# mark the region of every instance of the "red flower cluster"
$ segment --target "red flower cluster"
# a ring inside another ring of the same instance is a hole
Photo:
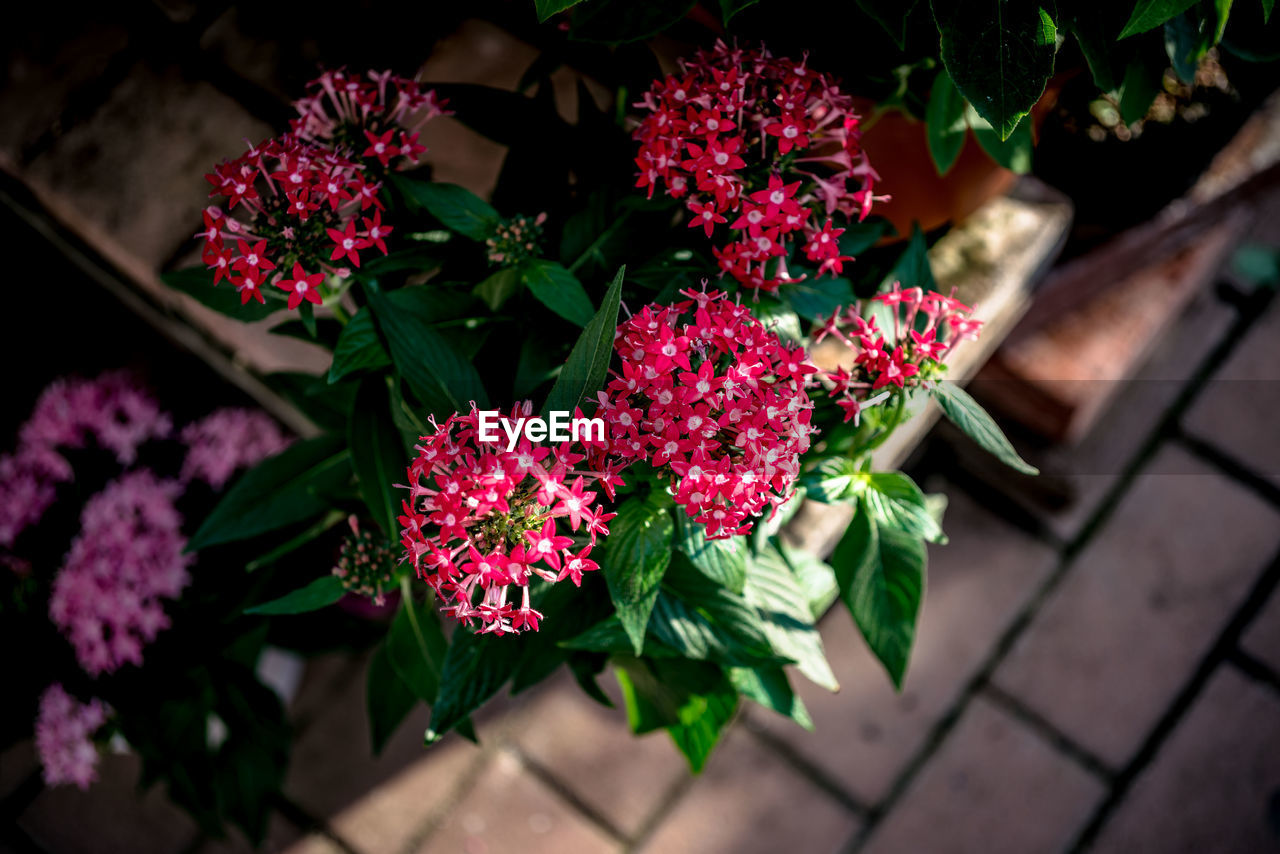
[[[721,292],[681,291],[689,300],[667,307],[649,306],[620,325],[614,344],[623,368],[599,395],[599,411],[610,431],[610,454],[625,460],[646,460],[669,472],[675,500],[716,539],[749,532],[752,518],[788,499],[799,471],[799,456],[809,448],[811,406],[805,390],[806,376],[816,372],[803,348],[788,349],[742,305],[731,301]]]
[[[225,278],[238,288],[243,304],[252,298],[265,303],[261,287],[269,282],[287,292],[290,310],[304,301],[319,304],[325,275],[349,276],[348,264],[360,267],[360,252],[374,246],[386,254],[385,238],[392,228],[382,224],[379,209],[364,217],[368,209],[383,207],[377,197],[380,184],[369,181],[363,166],[330,150],[301,141],[291,134],[252,147],[237,159],[225,161],[206,177],[214,188],[210,195],[227,198],[226,210],[212,205],[204,213],[204,262],[214,270],[214,285]]]
[[[732,240],[714,251],[722,271],[749,288],[775,291],[782,282],[798,280],[786,271],[791,242],[803,235],[805,255],[823,273],[839,274],[850,257],[840,254],[838,240],[843,231],[832,218],[837,212],[847,220],[865,218],[873,202],[872,187],[877,178],[860,147],[859,118],[831,76],[808,69],[804,62],[773,56],[765,49],[730,48],[721,42],[682,65],[682,72],[657,81],[637,106],[649,111],[633,135],[640,142],[638,187],[647,187],[650,197],[660,182],[672,198],[684,198],[692,217],[689,227],[702,227],[710,238],[721,223],[731,231]]]
[[[359,158],[376,170],[397,169],[416,164],[426,148],[419,143],[420,129],[425,122],[437,116],[450,114],[432,89],[425,89],[416,81],[384,72],[369,71],[365,81],[340,69],[326,72],[308,84],[310,94],[294,103],[300,117],[291,121],[292,132],[303,140],[329,147],[353,159]]]
[[[894,325],[892,331],[879,329],[874,315],[870,320],[864,319],[861,303],[837,310],[814,331],[814,343],[820,342],[829,335],[843,342],[854,354],[851,368],[841,367],[834,371],[819,371],[820,376],[826,383],[830,395],[845,412],[844,420],[856,423],[862,410],[888,399],[894,388],[905,389],[936,379],[944,369],[942,363],[962,339],[977,339],[983,322],[971,318],[972,308],[949,296],[915,287],[904,290],[896,281],[891,291],[871,298],[891,308]]]
[[[410,499],[403,503],[402,543],[420,575],[448,605],[442,610],[467,624],[479,619],[482,634],[537,630],[542,615],[530,606],[529,583],[533,574],[551,583],[567,579],[579,586],[584,573],[599,568],[589,555],[598,537],[608,533],[607,522],[616,514],[604,512],[593,484],[612,497],[621,481],[605,460],[603,444],[571,441],[540,447],[523,438],[510,453],[505,450],[505,438],[495,443],[481,441],[479,412],[473,407],[468,415],[453,415],[430,436],[423,437],[408,471]],[[510,412],[512,422],[533,412],[527,401]],[[519,606],[511,602],[513,585],[522,589]]]

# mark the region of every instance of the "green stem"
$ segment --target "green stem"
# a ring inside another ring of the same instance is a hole
[[[334,303],[329,306],[334,317],[341,325],[345,326],[350,320],[350,318],[340,304],[341,303],[335,301]]]
[[[401,607],[405,609],[406,616],[409,622],[422,657],[430,669],[438,684],[442,673],[431,656],[414,605],[410,575],[406,574],[401,576],[400,581],[402,596],[402,603]]]

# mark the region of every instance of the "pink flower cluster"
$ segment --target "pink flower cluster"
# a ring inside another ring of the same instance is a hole
[[[810,448],[812,405],[805,390],[807,376],[816,372],[803,348],[789,349],[742,306],[718,292],[681,291],[689,300],[667,307],[648,306],[619,326],[614,345],[623,367],[599,395],[599,414],[609,427],[610,453],[626,460],[646,460],[661,471],[669,472],[674,499],[714,538],[725,538],[750,531],[750,518],[777,507],[789,497],[799,472],[799,456]]]
[[[160,480],[147,469],[124,474],[88,501],[82,511],[80,532],[72,543],[63,566],[53,584],[50,602],[50,618],[72,643],[80,666],[92,676],[114,671],[126,663],[141,664],[143,646],[170,624],[160,600],[177,598],[190,581],[187,568],[195,556],[183,553],[187,541],[181,532],[182,519],[173,504],[183,489],[177,482]]]
[[[814,331],[815,344],[831,336],[842,342],[854,355],[851,366],[820,372],[830,395],[845,412],[844,420],[856,423],[862,410],[888,399],[893,388],[904,389],[937,379],[943,370],[942,363],[962,339],[977,339],[983,322],[971,318],[972,309],[953,297],[915,287],[904,290],[896,281],[891,291],[872,297],[872,301],[888,306],[892,312],[893,330],[881,330],[874,315],[870,320],[863,317],[863,305],[857,304],[837,310]]]
[[[84,448],[90,440],[111,451],[123,466],[134,463],[139,446],[149,440],[167,437],[173,428],[170,419],[126,372],[111,372],[91,380],[63,379],[54,381],[42,393],[29,420],[20,428],[18,449],[12,454],[0,456],[0,546],[11,547],[21,532],[38,521],[55,499],[57,485],[74,479],[71,466],[58,448]]]
[[[300,116],[291,122],[291,130],[299,139],[331,148],[349,157],[359,157],[369,165],[376,163],[379,167],[399,169],[416,164],[426,149],[418,142],[422,125],[434,117],[450,114],[435,92],[410,79],[394,75],[390,71],[368,72],[367,81],[340,69],[325,72],[308,84],[309,94],[294,104]]]
[[[607,522],[616,514],[604,512],[593,484],[612,497],[621,481],[605,459],[602,443],[568,441],[540,447],[523,438],[509,453],[504,442],[482,441],[479,412],[473,406],[468,415],[453,414],[416,448],[418,455],[408,468],[409,500],[403,503],[402,543],[420,575],[448,605],[442,611],[466,623],[481,622],[479,632],[499,634],[538,629],[542,615],[531,607],[529,586],[532,575],[550,583],[567,579],[580,586],[583,574],[599,567],[589,556],[597,537],[608,534]],[[512,408],[511,421],[531,415],[533,406],[527,402]],[[519,605],[514,605],[512,586],[520,589]]]
[[[103,726],[110,710],[97,698],[87,703],[80,703],[68,694],[61,684],[54,683],[47,688],[41,696],[35,730],[36,747],[43,769],[43,779],[47,785],[73,784],[85,791],[97,778],[98,752],[92,740],[94,733]]]
[[[196,479],[202,480],[215,490],[221,490],[237,469],[251,466],[284,450],[291,441],[273,419],[261,411],[238,408],[224,408],[215,411],[199,421],[191,423],[181,430],[181,439],[188,447],[181,474],[184,483]]]
[[[718,42],[712,51],[701,51],[677,73],[656,82],[637,106],[649,111],[633,134],[639,143],[637,187],[647,187],[650,196],[660,183],[672,198],[684,198],[692,216],[689,227],[702,227],[710,239],[720,224],[730,231],[730,242],[714,250],[721,270],[748,288],[776,291],[781,283],[798,280],[786,271],[791,242],[802,236],[806,257],[823,273],[839,274],[850,257],[840,254],[838,240],[844,230],[835,225],[835,213],[848,220],[865,218],[874,200],[873,185],[878,179],[860,146],[859,116],[831,76],[807,68],[805,62],[772,56],[766,49],[743,49]]]

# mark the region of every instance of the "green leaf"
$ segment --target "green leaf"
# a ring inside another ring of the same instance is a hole
[[[328,383],[336,383],[355,372],[378,370],[391,364],[391,360],[382,345],[370,311],[362,307],[343,328],[339,336],[328,375]]]
[[[951,382],[939,382],[932,392],[945,416],[962,431],[999,460],[1015,470],[1025,474],[1035,475],[1040,472],[1021,458],[990,415],[963,389]]]
[[[1200,63],[1214,43],[1215,28],[1212,21],[1207,17],[1194,11],[1189,11],[1167,22],[1163,27],[1164,45],[1168,59],[1179,79],[1184,83],[1193,84]]]
[[[560,316],[579,326],[586,326],[593,318],[593,305],[581,283],[567,269],[555,262],[541,259],[532,261],[521,268],[520,273],[521,279],[539,301]]]
[[[979,114],[970,107],[966,111],[966,118],[979,144],[986,153],[1001,166],[1017,174],[1026,174],[1031,168],[1033,145],[1030,123],[1026,122],[1019,124],[1007,139],[1002,139]]]
[[[700,772],[726,726],[733,718],[737,704],[737,692],[723,671],[711,664],[681,660],[652,661],[622,658],[615,669],[615,674],[621,688],[630,726],[637,735],[665,727],[676,745],[686,757],[694,773]]]
[[[963,97],[956,88],[948,73],[944,70],[938,73],[933,84],[926,110],[925,117],[928,147],[939,175],[945,175],[952,167],[959,156],[967,137],[968,125],[965,119],[965,103]]]
[[[639,3],[632,0],[593,0],[574,14],[569,35],[573,40],[609,44],[619,44],[644,40],[662,31],[683,18],[695,4],[695,0],[649,0]]]
[[[719,0],[720,4],[722,22],[728,27],[733,17],[745,9],[761,1],[759,0]]]
[[[474,240],[481,241],[490,237],[502,219],[495,208],[463,187],[447,183],[434,183],[417,180],[392,172],[389,176],[394,186],[404,195],[410,206],[426,210],[448,228]]]
[[[224,280],[215,286],[213,282],[213,272],[202,265],[161,274],[160,278],[168,286],[192,297],[207,307],[222,314],[243,322],[251,322],[261,320],[285,308],[285,304],[277,300],[268,298],[264,304],[252,299],[242,305],[240,292],[228,281]]]
[[[499,270],[488,277],[475,287],[474,294],[484,300],[491,310],[496,311],[510,298],[518,292],[521,284],[521,273],[519,269],[512,267]]]
[[[732,721],[737,709],[738,695],[731,682],[722,674],[716,682],[691,695],[692,700],[680,708],[680,723],[668,727],[668,732],[676,746],[686,758],[692,773],[697,774],[702,771],[708,758],[720,739],[727,725]],[[659,673],[663,667],[668,665],[659,664]]]
[[[1144,118],[1156,96],[1160,92],[1162,84],[1163,68],[1158,68],[1152,63],[1139,56],[1131,60],[1127,67],[1120,89],[1119,100],[1121,119],[1127,124],[1131,124]]]
[[[603,619],[581,632],[566,640],[560,642],[560,647],[567,649],[603,653],[614,655],[630,655],[634,653],[634,646],[619,616],[615,613]],[[646,639],[644,652],[645,658],[679,658],[681,653],[649,635]]]
[[[366,678],[366,706],[369,720],[372,751],[375,756],[379,755],[390,738],[419,701],[418,697],[400,677],[392,664],[387,644],[383,643],[378,646],[370,660]]]
[[[941,58],[957,89],[990,124],[1000,140],[1007,139],[1040,97],[1053,70],[1056,50],[1056,28],[1050,15],[1036,3],[1005,0],[932,0],[934,16],[941,38]]]
[[[535,9],[540,23],[546,22],[549,18],[574,6],[584,0],[534,0]]]
[[[839,597],[839,590],[834,571],[830,565],[811,554],[789,546],[780,540],[775,540],[776,545],[797,579],[808,603],[813,620],[820,620]]]
[[[888,289],[895,280],[901,282],[903,288],[920,287],[927,292],[937,290],[936,280],[933,275],[928,255],[928,244],[917,222],[913,222],[911,235],[906,247],[893,268],[885,277],[880,290]]]
[[[649,631],[653,637],[685,658],[696,660],[707,660],[730,665],[756,666],[780,661],[769,646],[760,617],[740,596],[724,591],[694,600],[687,600],[664,587],[658,596],[649,623]]]
[[[806,492],[806,496],[821,503],[833,503],[856,498],[866,486],[866,477],[853,460],[844,456],[822,459],[813,470],[802,475],[800,481]]]
[[[433,246],[413,246],[391,252],[384,256],[374,257],[364,263],[358,272],[365,278],[382,278],[388,274],[405,270],[410,270],[416,273],[426,273],[441,266],[441,260],[435,256],[436,250]]]
[[[925,496],[916,484],[906,475],[900,472],[879,472],[867,475],[867,487],[863,494],[863,500],[880,528],[893,528],[930,542],[945,544],[947,539],[939,525],[930,512]]]
[[[735,593],[741,593],[745,582],[748,545],[745,539],[740,537],[710,540],[705,537],[705,526],[690,519],[683,513],[678,513],[676,546],[688,557],[691,564],[708,578]]]
[[[284,556],[293,552],[305,545],[346,518],[347,514],[337,510],[332,510],[301,533],[278,545],[259,557],[245,564],[245,572],[253,572],[277,562]]]
[[[393,486],[395,482],[404,480],[409,457],[400,433],[393,424],[386,376],[374,375],[361,380],[349,425],[348,440],[360,493],[373,518],[382,530],[388,542],[398,539],[400,504],[404,491]]]
[[[571,411],[580,406],[604,385],[612,355],[625,266],[619,270],[605,295],[602,305],[577,340],[554,385],[543,408],[544,414],[550,411]]]
[[[786,284],[779,290],[779,295],[805,322],[824,317],[829,317],[837,308],[851,304],[854,300],[852,285],[847,279],[840,278],[832,279],[828,278],[816,279],[811,278],[803,281]]]
[[[515,638],[498,638],[476,635],[464,628],[454,634],[444,658],[438,695],[432,708],[430,726],[425,735],[425,740],[429,743],[438,739],[451,729],[462,724],[469,715],[500,690],[516,670],[521,651],[519,643],[509,643]]]
[[[643,651],[646,628],[658,597],[660,584],[670,562],[674,527],[668,507],[652,498],[648,500],[630,498],[618,508],[617,515],[610,523],[610,535],[604,543],[600,566],[608,584],[610,595],[637,656]]]
[[[900,51],[906,48],[907,19],[918,3],[918,0],[857,0],[858,7],[884,28]]]
[[[304,587],[269,602],[245,609],[245,614],[262,615],[278,615],[303,613],[317,610],[337,602],[344,594],[345,590],[339,578],[333,575],[326,575],[316,579]]]
[[[816,684],[833,692],[839,690],[839,685],[826,658],[823,644],[815,623],[816,617],[809,594],[789,559],[791,555],[779,548],[775,541],[759,552],[748,564],[745,599],[758,609],[763,622],[765,634],[773,650],[778,654],[794,660],[799,671]],[[834,589],[834,577],[829,582]]]
[[[783,667],[762,667],[756,668],[734,667],[728,670],[729,679],[739,694],[794,721],[805,729],[812,731],[815,727],[803,702],[795,693]]]
[[[247,539],[320,514],[328,509],[328,503],[316,493],[349,482],[351,475],[350,455],[339,438],[327,435],[296,443],[281,453],[267,459],[246,473],[226,492],[189,541],[188,550],[195,551],[219,544]]]
[[[1276,0],[1262,0],[1262,4],[1264,12],[1264,23],[1268,23],[1274,8]]]
[[[1138,0],[1128,21],[1117,39],[1124,39],[1136,34],[1153,29],[1185,11],[1195,4],[1196,0]]]
[[[429,704],[435,703],[440,692],[442,667],[447,657],[446,650],[448,646],[443,634],[433,597],[422,603],[415,601],[407,579],[403,584],[401,606],[388,632],[385,644],[390,663],[406,687],[419,699]],[[459,635],[471,636],[465,630]]]
[[[1114,31],[1108,28],[1109,14],[1099,14],[1099,9],[1087,7],[1071,12],[1062,23],[1075,37],[1097,87],[1102,92],[1115,93],[1118,89],[1115,72],[1116,60],[1113,35]]]
[[[901,688],[914,640],[917,619],[924,588],[926,552],[922,541],[893,529],[879,529],[868,509],[862,504],[832,556],[841,596],[872,651],[884,666],[895,686]]]
[[[481,408],[487,407],[487,397],[482,381],[472,364],[460,354],[423,319],[405,312],[374,286],[365,289],[376,320],[389,348],[394,365],[426,407],[435,414],[444,416],[455,412],[468,410],[472,400]]]

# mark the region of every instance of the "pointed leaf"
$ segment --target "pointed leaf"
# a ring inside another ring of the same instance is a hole
[[[880,528],[893,528],[930,542],[944,544],[948,540],[930,511],[924,495],[917,485],[907,476],[899,471],[867,474],[867,487],[862,497]]]
[[[668,507],[656,501],[632,498],[622,504],[610,524],[610,534],[603,544],[604,552],[599,562],[619,617],[637,655],[643,651],[646,629],[659,594],[659,586],[670,562],[674,527]]]
[[[600,308],[578,338],[548,397],[543,409],[544,414],[551,411],[572,411],[590,398],[604,385],[612,355],[625,266],[619,270],[605,296]]]
[[[387,643],[379,645],[370,660],[366,678],[366,707],[369,720],[372,751],[375,756],[381,753],[387,742],[420,700],[401,678],[392,665]]]
[[[939,175],[945,175],[952,167],[959,156],[967,137],[968,125],[965,119],[965,103],[963,97],[956,88],[949,75],[944,69],[936,77],[932,87],[925,114],[928,147]]]
[[[805,729],[812,731],[815,727],[803,702],[793,689],[783,667],[761,667],[757,668],[733,667],[728,670],[729,679],[739,694],[794,721]]]
[[[202,265],[161,274],[160,278],[168,286],[192,297],[207,307],[224,315],[243,322],[251,322],[261,320],[285,308],[285,303],[269,297],[265,303],[258,303],[254,298],[242,304],[240,294],[234,285],[225,279],[217,284],[213,285],[213,271]]]
[[[345,590],[339,578],[332,575],[326,575],[316,579],[307,585],[272,601],[245,609],[245,614],[262,615],[277,615],[302,613],[317,610],[337,602],[344,595]]]
[[[521,278],[536,298],[555,313],[579,326],[586,326],[593,318],[593,305],[581,283],[566,269],[556,262],[540,259],[526,264],[520,271]]]
[[[447,646],[432,599],[420,604],[410,595],[402,594],[401,606],[387,634],[385,645],[390,663],[406,687],[419,699],[429,704],[436,702],[441,682],[441,674]],[[402,588],[411,593],[406,583]]]
[[[990,415],[964,390],[953,382],[939,382],[932,392],[945,416],[962,431],[999,460],[1015,470],[1025,474],[1035,475],[1040,472],[1021,458]]]
[[[474,240],[481,241],[491,236],[501,219],[497,211],[489,204],[461,186],[447,183],[434,183],[411,179],[393,172],[390,176],[392,183],[405,197],[411,205],[425,209],[448,228]]]
[[[388,542],[397,540],[399,532],[398,516],[404,491],[392,485],[404,481],[409,456],[400,433],[392,421],[386,376],[374,375],[361,381],[349,426],[348,439],[360,493],[366,505]]]
[[[839,690],[839,685],[826,658],[823,643],[817,629],[809,595],[787,558],[774,542],[750,560],[747,569],[747,584],[744,597],[759,610],[770,645],[777,654],[793,659],[801,673],[815,683],[833,692]]]
[[[1122,39],[1156,28],[1195,5],[1196,0],[1137,0],[1130,18],[1117,38]]]
[[[706,538],[704,526],[690,519],[681,512],[677,517],[677,535],[676,544],[687,557],[692,565],[710,579],[735,593],[741,593],[745,582],[748,545],[744,537],[710,540]]]

